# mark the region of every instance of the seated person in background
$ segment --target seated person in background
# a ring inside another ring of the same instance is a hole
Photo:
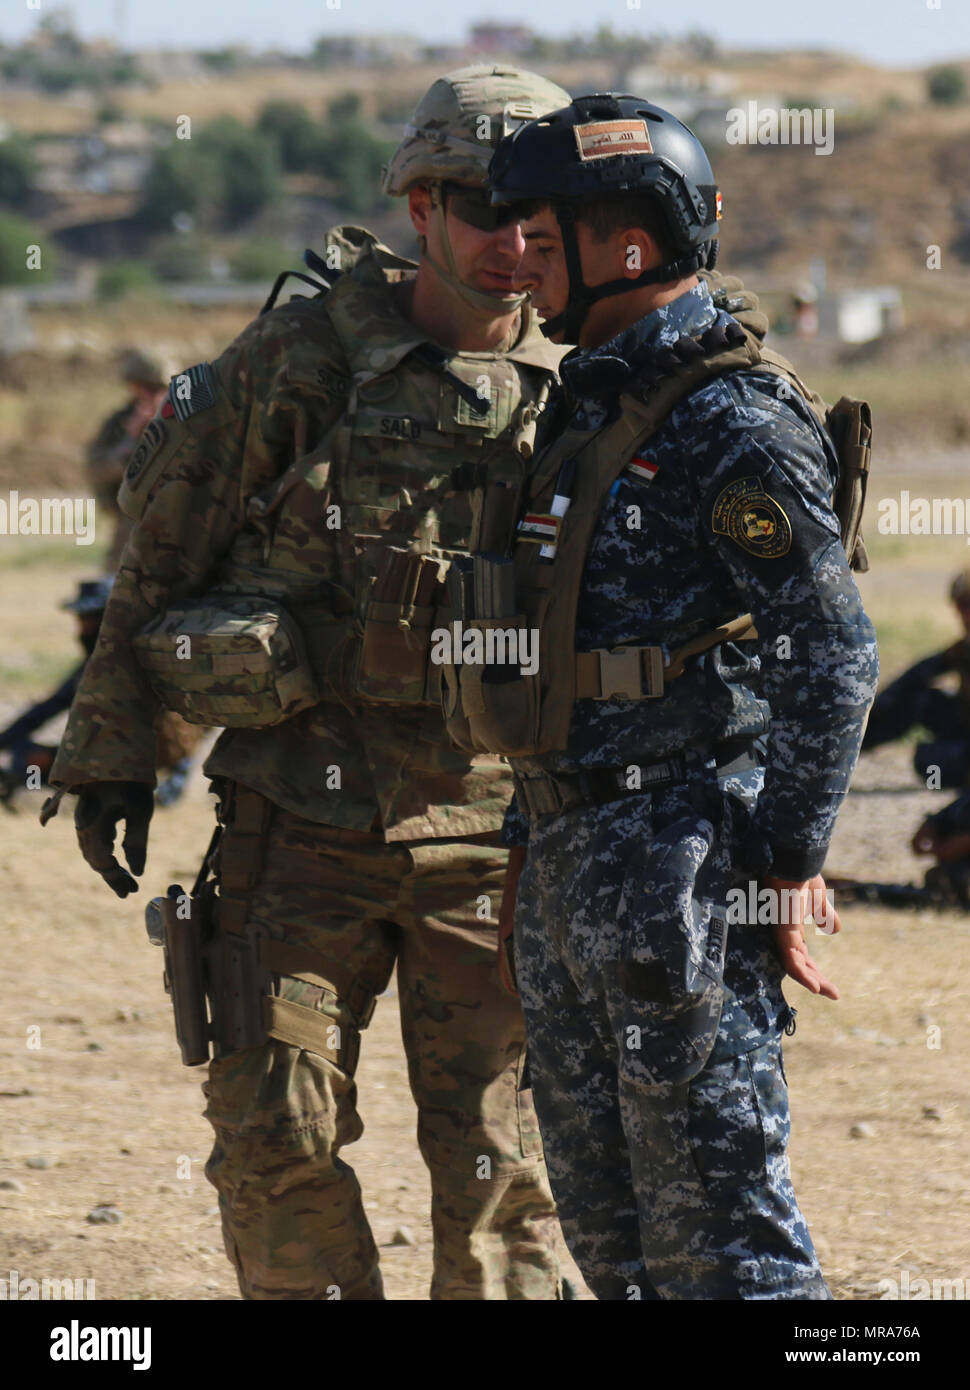
[[[963,636],[946,649],[918,662],[879,693],[873,706],[862,745],[863,753],[902,737],[912,728],[923,727],[931,734],[931,740],[917,743],[914,759],[915,770],[922,779],[929,780],[939,768],[935,788],[958,788],[970,785],[970,571],[970,567],[957,575],[950,588],[950,598],[956,608],[964,629]],[[938,688],[934,684],[942,675],[957,672],[960,686],[954,695]]]

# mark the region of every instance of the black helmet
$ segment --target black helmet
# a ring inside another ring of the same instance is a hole
[[[568,341],[575,342],[590,306],[597,300],[651,283],[663,283],[715,265],[721,199],[707,155],[690,129],[667,111],[632,95],[599,94],[575,98],[568,106],[523,125],[500,142],[491,161],[488,182],[494,204],[545,201],[553,203],[562,231],[570,288],[566,311],[542,327],[547,336],[563,328]],[[634,279],[622,278],[591,289],[583,281],[575,229],[575,204],[582,199],[619,193],[649,199],[657,208],[675,259]]]
[[[61,603],[61,608],[82,615],[102,613],[106,608],[113,583],[113,576],[105,576],[99,579],[79,582],[77,596]]]

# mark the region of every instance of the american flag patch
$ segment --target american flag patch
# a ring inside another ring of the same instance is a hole
[[[186,369],[172,378],[169,388],[168,400],[176,417],[182,422],[192,415],[209,408],[215,404],[215,384],[213,370],[207,361]]]
[[[631,474],[639,480],[648,484],[653,480],[659,470],[659,466],[650,460],[640,457],[634,457],[626,467],[625,471]]]
[[[544,514],[528,513],[518,524],[519,538],[525,540],[535,540],[544,542],[556,540],[561,519],[551,514]]]

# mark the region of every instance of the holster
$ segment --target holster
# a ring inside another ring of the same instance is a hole
[[[173,884],[165,897],[152,900],[145,914],[150,939],[165,948],[165,986],[172,998],[177,1037],[185,1066],[195,1066],[217,1057],[275,1039],[322,1056],[352,1075],[359,1057],[360,1032],[372,1018],[377,998],[362,982],[301,945],[292,945],[269,936],[250,917],[250,901],[262,872],[266,836],[275,807],[259,794],[232,782],[220,785],[219,824],[191,894]],[[279,995],[280,977],[295,979],[334,995],[351,1012],[354,1022],[339,1024],[327,1014]]]

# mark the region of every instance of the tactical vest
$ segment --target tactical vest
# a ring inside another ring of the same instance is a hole
[[[344,276],[326,298],[324,310],[338,338],[348,380],[347,401],[341,420],[314,451],[295,462],[269,490],[249,502],[250,528],[238,538],[219,587],[276,597],[298,623],[320,699],[440,706],[440,668],[429,662],[432,629],[451,620],[441,579],[451,557],[479,543],[471,482],[493,481],[517,489],[531,453],[537,418],[554,382],[561,350],[542,338],[527,315],[518,343],[506,353],[450,353],[413,331],[395,308],[389,287],[414,265],[373,246],[352,274]],[[311,394],[328,388],[315,367],[294,385]]]
[[[516,612],[498,617],[470,618],[463,627],[486,634],[490,629],[539,630],[538,668],[534,676],[484,662],[446,666],[444,706],[448,731],[456,745],[468,751],[526,757],[566,749],[574,703],[580,698],[637,700],[663,697],[668,684],[682,674],[689,659],[721,643],[757,636],[749,614],[698,635],[667,656],[662,648],[630,646],[577,653],[575,638],[577,605],[589,547],[610,487],[680,401],[714,377],[739,369],[770,370],[805,398],[832,438],[840,468],[833,505],[840,520],[843,544],[854,568],[868,568],[859,532],[870,456],[871,418],[867,404],[843,397],[831,411],[803,384],[791,364],[761,344],[766,323],[752,295],[735,306],[728,297],[741,283],[716,277],[721,288],[714,301],[727,304],[740,320],[725,331],[716,325],[698,341],[683,338],[644,397],[621,393],[618,419],[597,433],[567,429],[543,455],[527,483],[524,513],[510,523],[505,494],[489,486],[484,498],[481,549],[497,556],[513,557]],[[556,516],[555,487],[565,460],[574,461],[571,501],[564,516]],[[551,563],[541,550],[556,547]],[[517,529],[517,520],[526,520],[527,530]]]

